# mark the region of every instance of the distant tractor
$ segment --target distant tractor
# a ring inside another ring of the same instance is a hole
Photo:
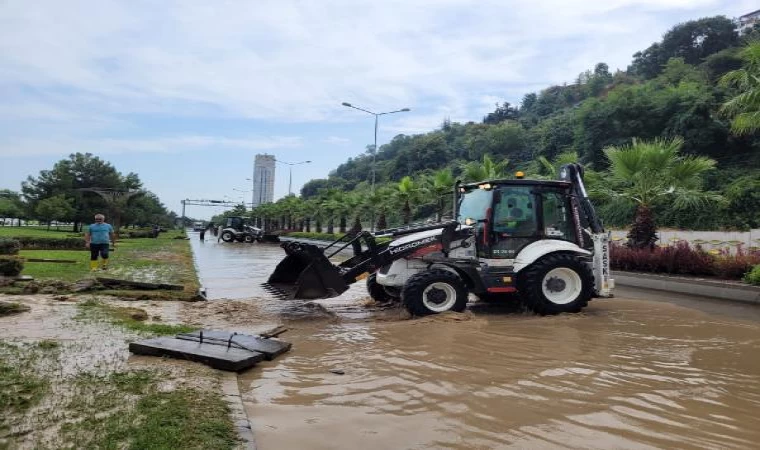
[[[262,230],[247,223],[246,219],[242,217],[227,217],[220,235],[221,240],[228,243],[235,242],[241,242],[252,243],[256,241],[261,241],[263,234]]]

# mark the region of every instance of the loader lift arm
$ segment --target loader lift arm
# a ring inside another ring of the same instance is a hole
[[[425,231],[442,229],[442,232],[411,241],[399,246],[390,247],[389,242],[377,243],[373,234],[365,231],[354,234],[347,234],[323,248],[310,243],[296,241],[286,242],[281,245],[287,255],[277,266],[267,282],[263,284],[264,288],[281,298],[288,299],[315,299],[336,297],[346,291],[350,285],[398,259],[403,258],[426,246],[439,245],[442,252],[448,253],[448,246],[457,230],[459,223],[453,221],[398,230],[380,231],[378,235],[396,237]],[[330,259],[350,246],[354,256],[338,264],[333,264]]]

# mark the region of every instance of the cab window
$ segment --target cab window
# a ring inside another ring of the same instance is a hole
[[[544,234],[547,238],[564,239],[562,240],[574,241],[572,231],[569,206],[567,201],[567,197],[561,193],[555,192],[542,192],[542,208],[544,228]]]
[[[536,235],[536,221],[535,206],[530,186],[511,186],[500,189],[496,194],[499,195],[498,202],[494,207],[494,220],[493,231],[506,237],[524,237]]]
[[[476,221],[481,221],[485,219],[488,210],[491,206],[492,195],[493,191],[481,189],[474,189],[467,192],[463,195],[458,208],[458,214],[457,221],[464,224],[466,219],[472,219]]]

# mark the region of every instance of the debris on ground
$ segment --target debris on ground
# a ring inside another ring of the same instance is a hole
[[[200,362],[216,369],[231,371],[241,371],[249,368],[263,360],[272,360],[277,356],[290,350],[292,344],[278,339],[214,330],[200,330],[189,333],[180,333],[173,337],[161,337],[130,343],[129,348],[130,352],[140,355],[157,356],[166,356],[174,358]]]
[[[29,311],[31,309],[29,306],[14,302],[10,302],[0,301],[0,316],[6,316],[15,314],[19,314],[23,312]]]

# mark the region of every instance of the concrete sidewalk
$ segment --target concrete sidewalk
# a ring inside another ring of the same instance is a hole
[[[643,288],[680,293],[697,296],[714,298],[756,304],[760,304],[760,286],[752,286],[733,281],[722,281],[695,277],[673,276],[645,273],[613,271],[612,275],[617,285]]]

